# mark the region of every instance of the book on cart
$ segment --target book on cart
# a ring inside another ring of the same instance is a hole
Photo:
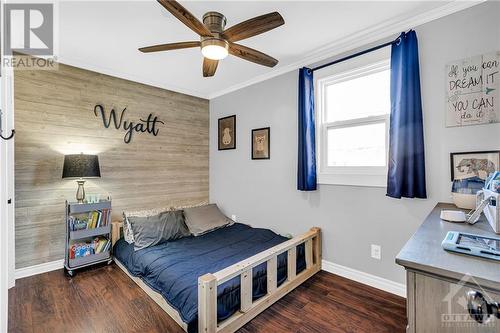
[[[75,231],[93,229],[103,227],[108,225],[109,217],[110,213],[110,209],[105,208],[100,210],[96,210],[86,213],[82,213],[69,216],[68,219],[69,226],[71,231]]]

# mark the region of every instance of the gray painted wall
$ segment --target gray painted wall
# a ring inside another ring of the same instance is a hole
[[[425,131],[427,185],[429,198],[425,200],[393,199],[385,197],[385,188],[378,188],[322,185],[317,192],[303,193],[296,190],[297,140],[297,71],[291,72],[211,100],[210,107],[210,200],[219,204],[227,215],[235,214],[241,222],[272,229],[283,234],[298,234],[316,225],[323,229],[323,255],[326,260],[401,283],[405,283],[404,270],[394,263],[395,256],[438,201],[450,202],[449,153],[457,151],[500,149],[500,124],[494,124],[457,128],[445,128],[445,64],[450,61],[500,49],[500,2],[482,4],[462,12],[416,27],[419,40]],[[217,119],[232,114],[237,114],[237,150],[217,151]],[[250,157],[250,129],[271,126],[271,160],[252,161]],[[370,258],[370,244],[382,245],[382,260],[377,260]]]

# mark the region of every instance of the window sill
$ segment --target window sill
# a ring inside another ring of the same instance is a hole
[[[318,174],[317,183],[321,185],[334,185],[351,186],[372,187],[376,187],[385,188],[387,185],[387,175],[352,174]]]

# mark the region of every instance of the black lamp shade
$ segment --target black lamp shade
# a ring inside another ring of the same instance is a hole
[[[74,154],[69,155],[65,155],[64,160],[63,171],[62,178],[97,178],[101,177],[98,156],[96,155]]]

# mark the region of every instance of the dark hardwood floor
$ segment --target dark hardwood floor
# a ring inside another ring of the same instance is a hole
[[[28,332],[66,333],[91,332],[157,332],[180,333],[184,331],[130,279],[115,265],[79,272],[73,279],[66,278],[61,270],[18,280],[9,293],[9,332],[21,333]],[[322,271],[283,298],[238,331],[242,333],[255,332],[287,333],[338,332],[404,332],[406,324],[404,299],[382,291]]]

